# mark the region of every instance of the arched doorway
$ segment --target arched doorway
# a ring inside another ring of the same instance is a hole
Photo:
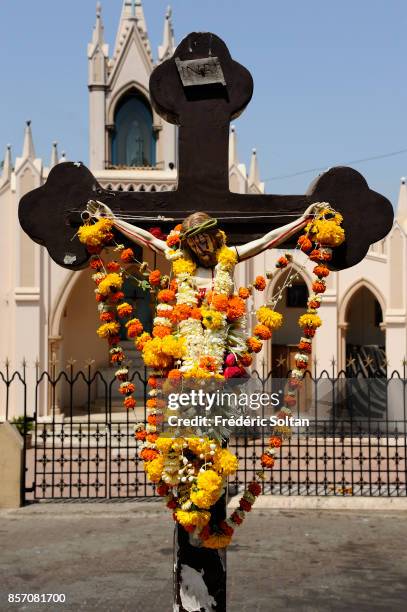
[[[145,98],[136,90],[131,90],[122,96],[116,107],[114,117],[114,125],[111,142],[111,162],[114,166],[137,167],[154,166],[156,162],[156,140],[153,127],[153,116],[150,106]]]
[[[366,286],[362,284],[352,296],[347,304],[345,313],[346,327],[346,358],[348,370],[365,369],[367,374],[371,375],[382,371],[385,360],[385,332],[383,328],[383,313],[379,301],[372,291]]]

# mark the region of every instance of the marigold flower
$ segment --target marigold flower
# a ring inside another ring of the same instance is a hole
[[[314,267],[313,272],[314,274],[320,278],[323,278],[328,276],[330,271],[326,265],[318,265]]]
[[[160,291],[159,290],[157,297],[158,301],[162,302],[167,303],[173,302],[175,299],[175,293],[173,290],[169,289],[165,289]]]
[[[153,328],[152,333],[153,337],[157,337],[162,338],[170,334],[172,330],[171,327],[162,325],[155,325]]]
[[[211,309],[207,309],[201,308],[202,319],[203,325],[209,329],[217,329],[223,325],[224,321],[224,317],[221,312]]]
[[[189,318],[191,314],[192,309],[189,305],[185,304],[178,304],[176,305],[175,305],[172,311],[171,316],[170,318],[175,322],[177,322],[185,320]]]
[[[277,261],[276,264],[276,268],[285,268],[288,264],[289,263],[287,258],[285,256],[281,256]]]
[[[161,274],[160,270],[157,269],[150,272],[149,277],[149,281],[150,285],[155,286],[159,286],[160,284],[161,278]]]
[[[322,325],[322,321],[320,317],[318,316],[319,315],[306,313],[306,314],[301,315],[298,321],[299,326],[301,327],[308,328],[312,328],[314,329],[319,327]]]
[[[233,474],[237,471],[238,467],[238,460],[236,456],[227,449],[220,449],[215,453],[214,464],[214,468],[224,476],[228,476]]]
[[[85,244],[88,250],[94,247],[99,248],[111,240],[112,235],[110,231],[112,228],[113,223],[109,219],[103,218],[90,225],[84,225],[79,228],[77,235],[81,243]]]
[[[126,381],[126,382],[121,383],[120,387],[119,388],[119,392],[124,395],[134,393],[135,389],[135,385],[131,382]]]
[[[97,329],[97,335],[101,338],[107,339],[110,336],[115,335],[119,332],[120,327],[119,323],[115,322],[110,322],[102,325]]]
[[[272,334],[271,330],[266,326],[262,324],[257,324],[254,328],[253,333],[261,339],[263,340],[267,340],[271,338]]]
[[[123,299],[124,297],[124,293],[121,291],[117,291],[119,292],[114,292],[110,294],[109,298],[112,303],[116,303]]]
[[[256,338],[252,336],[253,337],[249,337],[246,341],[246,343],[250,351],[256,353],[260,352],[260,351],[262,347],[262,342]]]
[[[134,253],[132,249],[130,248],[128,248],[123,250],[120,256],[121,261],[125,263],[130,263],[134,261]]]
[[[133,318],[126,323],[127,334],[128,338],[135,338],[141,334],[142,334],[143,330],[143,326],[139,319],[135,318]]]
[[[261,463],[262,467],[268,468],[272,468],[274,466],[275,462],[275,458],[265,453],[264,452],[261,456]]]
[[[104,278],[98,285],[98,292],[102,295],[106,296],[112,293],[116,292],[121,289],[123,282],[122,278],[119,274],[115,273],[108,273]]]
[[[144,448],[140,453],[140,458],[145,461],[151,461],[158,457],[159,453],[154,449],[148,448]]]
[[[215,359],[213,357],[209,356],[202,356],[199,361],[199,367],[205,370],[212,372],[216,371],[217,367],[217,363]]]
[[[191,309],[190,317],[197,320],[200,320],[202,317],[201,309],[197,307]]]
[[[298,345],[299,350],[310,354],[312,351],[312,346],[310,342],[309,341],[305,342],[306,341],[300,341]]]
[[[102,311],[99,317],[101,322],[111,322],[115,320],[115,318],[114,314],[110,311]]]
[[[217,259],[218,263],[226,269],[231,270],[237,263],[238,259],[236,250],[228,247],[225,245],[217,251]]]
[[[240,355],[239,359],[239,363],[244,366],[247,367],[251,365],[253,361],[253,360],[252,356],[248,353],[244,353]]]
[[[120,269],[120,264],[114,261],[110,262],[109,261],[106,265],[106,269],[110,272],[118,272]]]
[[[228,297],[225,295],[221,294],[217,294],[213,292],[208,292],[207,295],[208,303],[210,303],[212,307],[219,311],[226,311],[228,307]]]
[[[240,298],[244,299],[248,299],[250,296],[250,292],[248,288],[246,287],[240,287],[238,291],[238,294]]]
[[[126,396],[123,402],[125,408],[130,409],[134,408],[136,406],[136,402],[134,398],[130,396],[127,397]]]
[[[266,281],[264,277],[265,276],[260,275],[259,276],[258,275],[253,283],[253,285],[258,291],[262,291],[265,289],[266,285]]]
[[[131,315],[133,311],[133,308],[129,303],[125,302],[117,306],[117,311],[119,318],[123,318],[127,317]]]
[[[166,244],[167,242],[167,246],[172,247],[173,247],[179,244],[180,242],[180,238],[179,233],[176,233],[172,231],[167,237]]]
[[[283,318],[282,314],[275,311],[271,308],[267,306],[262,306],[257,310],[256,315],[258,321],[272,330],[277,329],[281,326],[283,322]]]
[[[271,436],[269,439],[269,443],[270,447],[275,448],[280,448],[282,445],[282,438],[279,436]]]
[[[147,434],[146,430],[139,430],[135,432],[135,439],[140,441],[144,441],[146,438]]]
[[[182,372],[178,369],[171,369],[168,373],[167,378],[173,382],[176,382],[181,380],[183,376]]]
[[[188,260],[184,258],[180,258],[173,261],[172,265],[173,273],[176,275],[186,274],[189,275],[193,275],[196,269],[196,264],[192,260]]]
[[[243,299],[237,296],[234,296],[228,299],[227,317],[229,321],[235,321],[242,317],[245,313],[246,308],[245,303]]]
[[[312,285],[312,290],[316,293],[324,293],[326,289],[326,286],[324,282],[317,280],[318,281],[314,281]]]
[[[100,257],[93,257],[90,261],[89,265],[91,269],[98,271],[102,269],[103,267],[103,262]]]
[[[185,511],[178,508],[175,513],[177,522],[179,522],[184,528],[193,527],[203,528],[208,524],[211,516],[210,512],[204,511]]]
[[[316,221],[315,224],[316,231],[315,240],[323,246],[336,247],[340,245],[344,242],[345,238],[345,233],[343,228],[334,220],[325,220]]]
[[[312,248],[312,244],[311,240],[305,235],[301,235],[298,239],[297,243],[300,247],[302,251],[306,253],[310,251]]]
[[[171,280],[169,285],[169,289],[175,293],[178,289],[178,284],[176,279],[175,278]]]

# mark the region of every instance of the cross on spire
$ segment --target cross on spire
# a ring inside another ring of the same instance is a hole
[[[124,5],[131,8],[131,15],[132,17],[136,17],[136,8],[137,0],[126,0]]]

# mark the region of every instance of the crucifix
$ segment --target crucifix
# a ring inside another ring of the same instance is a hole
[[[160,251],[160,244],[146,231],[153,221],[166,232],[176,223],[183,222],[193,213],[205,213],[208,219],[217,220],[242,260],[270,247],[282,244],[288,248],[294,246],[298,235],[315,203],[326,202],[343,215],[346,242],[336,250],[331,265],[333,269],[340,270],[355,265],[363,259],[371,244],[381,239],[391,230],[394,209],[386,198],[370,189],[362,175],[353,169],[345,167],[331,168],[312,183],[305,195],[260,195],[231,193],[229,189],[228,146],[230,122],[242,113],[252,97],[253,81],[248,70],[232,59],[224,42],[212,33],[191,33],[180,43],[173,56],[155,69],[150,77],[150,92],[152,105],[164,119],[179,126],[179,157],[177,190],[170,192],[119,192],[103,189],[83,163],[61,163],[52,169],[45,185],[25,195],[20,202],[19,215],[21,226],[33,240],[46,247],[53,260],[67,269],[78,270],[86,265],[90,255],[83,245],[74,238],[85,211],[95,216],[108,214],[114,220],[115,230],[138,242]],[[177,526],[175,536],[174,561],[174,611],[189,612],[226,609],[226,557],[224,552],[194,546],[187,532]],[[203,270],[212,268],[211,253],[215,247],[216,233],[194,236],[192,231],[187,245],[197,258]],[[215,512],[222,518],[225,514],[225,496],[215,505]]]

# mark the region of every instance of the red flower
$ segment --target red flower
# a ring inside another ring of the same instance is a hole
[[[219,524],[219,526],[224,534],[228,536],[232,536],[234,532],[234,530],[226,521],[222,520]]]
[[[107,263],[106,267],[109,272],[116,272],[120,270],[120,264],[114,261]]]
[[[167,495],[169,491],[169,487],[167,484],[163,483],[162,483],[157,486],[156,490],[159,496],[165,496]]]
[[[231,520],[237,525],[241,525],[243,521],[243,519],[236,513],[238,512],[233,512],[231,516]]]
[[[261,485],[258,483],[254,481],[249,484],[248,489],[250,493],[257,497],[261,493],[262,489]]]
[[[252,508],[252,504],[249,503],[246,499],[242,498],[239,501],[239,507],[246,512],[250,512]]]
[[[175,499],[174,498],[170,500],[169,500],[166,505],[167,505],[167,508],[172,509],[178,508],[177,507],[177,503]]]
[[[149,230],[148,231],[155,237],[161,240],[165,241],[167,237],[166,234],[163,233],[160,227],[156,226],[149,228]]]

